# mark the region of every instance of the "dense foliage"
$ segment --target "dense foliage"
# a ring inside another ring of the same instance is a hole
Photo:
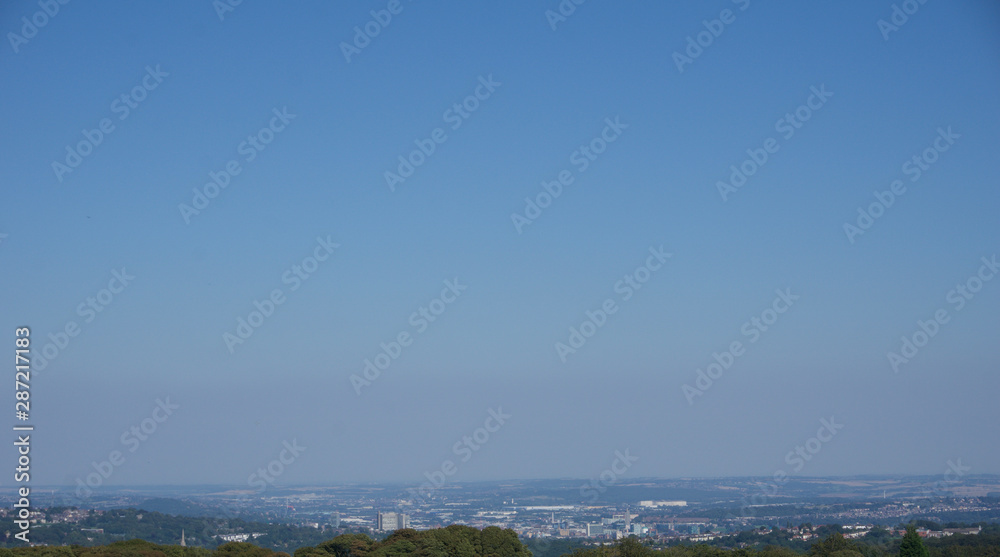
[[[289,553],[300,547],[319,544],[341,533],[346,533],[346,529],[316,528],[248,521],[241,518],[218,518],[179,516],[134,509],[117,509],[101,513],[90,511],[85,519],[75,523],[49,523],[32,525],[30,538],[32,543],[56,546],[65,545],[93,546],[106,545],[125,540],[140,539],[157,544],[171,545],[179,543],[183,531],[188,545],[213,549],[226,543],[216,536],[227,534],[250,532],[263,534],[251,540],[255,545]],[[8,535],[2,544],[7,547],[17,547],[24,544]],[[17,532],[11,518],[3,524],[3,530]],[[57,508],[47,510],[47,519],[65,509]],[[103,534],[92,530],[103,529]]]
[[[922,539],[912,530],[903,540],[886,538],[877,534],[871,538],[867,536],[859,540],[845,539],[842,534],[834,532],[814,543],[803,553],[790,548],[769,545],[758,548],[745,543],[743,547],[726,548],[703,544],[681,545],[657,548],[630,537],[610,546],[594,547],[576,551],[572,557],[825,557],[1000,557],[1000,526],[991,525],[978,535],[956,535],[939,538]]]
[[[342,534],[312,546],[300,547],[294,551],[294,557],[395,557],[409,555],[424,557],[556,557],[560,555],[575,557],[1000,557],[1000,525],[986,526],[979,535],[956,535],[939,538],[920,539],[912,526],[902,540],[890,537],[884,530],[857,540],[848,539],[836,530],[801,551],[773,545],[756,545],[742,541],[726,548],[703,544],[686,544],[667,547],[654,547],[651,540],[628,538],[613,544],[579,547],[583,540],[530,541],[531,549],[520,541],[513,530],[488,527],[482,530],[460,525],[453,525],[445,528],[422,531],[408,529],[398,530],[380,542],[360,533]],[[220,545],[214,549],[156,544],[139,538],[91,547],[76,545],[0,548],[0,557],[293,557],[288,554],[250,543],[232,542]]]
[[[586,538],[547,538],[530,538],[523,541],[533,557],[560,557],[564,555],[569,555],[582,548],[588,545]]]
[[[900,544],[899,557],[929,557],[929,552],[914,527],[909,526]]]
[[[365,535],[343,535],[312,548],[301,548],[295,552],[294,557],[388,557],[396,555],[412,555],[424,557],[531,557],[526,547],[522,544],[513,530],[488,527],[481,530],[466,526],[452,525],[445,528],[420,531],[410,529],[398,530],[381,542],[373,541]]]
[[[446,528],[423,531],[408,529],[397,531],[384,540],[376,541],[363,534],[343,534],[312,547],[302,547],[295,551],[295,557],[390,557],[404,555],[427,557],[532,557],[526,547],[522,544],[513,530],[488,527],[482,530],[465,526],[453,525]],[[195,547],[165,546],[137,539],[112,543],[105,546],[90,547],[74,546],[48,546],[0,548],[0,557],[289,557],[287,553],[275,551],[246,542],[230,542],[219,546],[214,550]]]

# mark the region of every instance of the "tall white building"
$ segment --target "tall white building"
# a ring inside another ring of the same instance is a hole
[[[409,528],[409,516],[405,514],[392,512],[388,513],[377,512],[377,519],[376,530],[391,531],[401,529]]]

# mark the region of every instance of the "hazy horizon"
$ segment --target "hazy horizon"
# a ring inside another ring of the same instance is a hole
[[[380,481],[359,481],[335,483],[328,482],[276,483],[268,487],[278,489],[294,489],[311,487],[324,488],[367,485],[393,487],[413,487],[414,482],[427,480],[412,478],[408,480]],[[772,474],[725,476],[632,477],[623,478],[607,488],[623,487],[650,481],[697,481],[720,480],[770,479]],[[248,489],[246,482],[233,483],[151,483],[117,484],[107,487],[109,491],[143,488],[191,489],[198,488],[232,487]],[[565,481],[572,482],[587,481],[594,478],[582,477],[549,477],[521,478],[511,477],[470,480],[448,480],[447,485],[497,484],[505,482],[556,482]],[[819,476],[798,475],[788,480],[831,479],[845,479],[922,478],[939,478],[942,473],[918,474],[864,474]],[[977,478],[998,478],[1000,474],[988,473],[977,474],[965,473],[962,480],[969,480]],[[70,484],[35,484],[38,490],[74,487]]]

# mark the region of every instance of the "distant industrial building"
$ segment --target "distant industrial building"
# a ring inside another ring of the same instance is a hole
[[[649,528],[641,523],[631,523],[629,527],[625,532],[632,535],[643,536],[649,534]]]
[[[401,529],[405,529],[409,527],[409,516],[405,514],[393,512],[387,513],[378,512],[376,529],[383,531],[392,531]]]
[[[673,501],[651,500],[644,500],[639,503],[641,507],[651,508],[656,507],[682,506],[686,506],[688,502],[677,500]]]

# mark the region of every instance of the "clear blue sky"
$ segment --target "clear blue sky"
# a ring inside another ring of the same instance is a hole
[[[366,480],[417,482],[450,459],[459,466],[449,481],[525,477],[597,478],[625,448],[639,458],[626,476],[765,475],[791,467],[785,455],[815,435],[823,417],[844,424],[798,474],[941,473],[957,457],[977,473],[1000,473],[1000,447],[996,445],[1000,280],[988,282],[961,306],[949,292],[971,279],[1000,248],[996,155],[1000,149],[1000,9],[994,2],[929,0],[886,38],[877,21],[892,18],[892,2],[822,1],[798,4],[720,0],[695,4],[586,2],[553,29],[545,14],[560,3],[409,2],[348,62],[342,50],[387,2],[266,4],[246,1],[220,19],[210,0],[159,4],[70,2],[45,19],[37,2],[8,2],[1,8],[0,177],[3,196],[0,291],[4,343],[13,351],[15,327],[30,326],[35,354],[71,321],[77,333],[31,381],[36,484],[73,484],[116,449],[126,458],[102,484],[243,483],[294,439],[307,448],[276,481],[283,484]],[[617,311],[564,363],[556,346],[609,298]],[[412,343],[359,396],[350,379],[403,332]],[[511,218],[565,170],[573,180],[536,220],[518,230]],[[889,357],[940,309],[948,322],[895,373]],[[511,416],[467,462],[453,447],[498,409]],[[402,183],[390,189],[384,177],[439,127],[435,151]],[[717,185],[771,138],[769,160],[724,200]],[[185,220],[182,209],[232,160],[240,171],[203,210]],[[223,340],[276,288],[284,301],[240,344]],[[897,179],[906,189],[861,236],[844,232]],[[616,284],[661,246],[670,256],[630,298]],[[745,349],[706,391],[690,396],[701,371],[736,340]],[[674,57],[728,8],[721,33],[680,71]],[[53,168],[105,119],[110,130],[70,173]],[[772,306],[779,288],[799,297],[765,332],[743,325]],[[167,396],[178,408],[139,444],[130,435]],[[317,251],[317,237],[340,245],[323,261],[302,281],[292,270]],[[120,291],[88,306],[122,269],[134,278]],[[581,171],[580,146],[602,146],[601,136],[615,139]],[[432,302],[455,277],[465,288],[452,303]],[[456,130],[450,107],[464,101],[475,108]],[[49,21],[22,42],[23,17]],[[271,124],[263,151],[242,143]],[[793,128],[778,122],[798,109],[810,119]],[[423,328],[420,307],[445,311]],[[917,178],[911,158],[934,157]]]

